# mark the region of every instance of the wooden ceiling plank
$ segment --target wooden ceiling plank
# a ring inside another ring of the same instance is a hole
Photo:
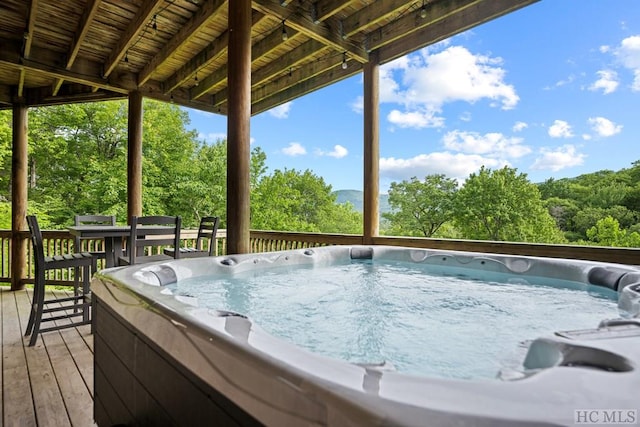
[[[83,12],[80,22],[80,26],[75,33],[67,55],[67,59],[66,68],[69,69],[73,64],[77,56],[81,46],[91,27],[93,21],[99,9],[100,1],[102,0],[88,0],[87,4]]]
[[[382,21],[401,16],[408,13],[409,9],[414,8],[414,4],[409,3],[405,0],[377,0],[364,8],[342,20],[342,30],[345,37],[349,37],[359,32],[364,28],[378,23]]]
[[[147,64],[140,72],[138,84],[141,86],[145,84],[155,70],[171,57],[175,52],[184,46],[197,31],[207,24],[208,21],[218,12],[220,8],[227,5],[228,0],[207,0],[204,4],[192,17],[186,24],[181,27],[177,34],[171,37],[168,42],[160,50]]]
[[[163,93],[168,94],[181,85],[195,74],[199,69],[203,68],[227,52],[228,44],[228,31],[225,31],[216,39],[210,43],[183,66],[163,82]]]
[[[157,11],[164,0],[146,0],[138,11],[135,17],[121,36],[119,41],[112,51],[105,63],[104,68],[103,77],[107,78],[113,71],[119,62],[125,55],[127,51],[134,43],[138,35],[145,30],[152,17]]]
[[[349,1],[341,0],[321,0],[316,2],[312,6],[312,20],[316,25],[329,18],[352,4],[354,0]]]
[[[261,113],[284,103],[295,99],[339,81],[352,76],[362,71],[362,64],[356,61],[350,61],[347,68],[337,67],[331,68],[315,78],[306,80],[288,88],[285,90],[274,94],[252,105],[252,115]],[[224,108],[224,105],[220,107]]]
[[[335,67],[341,66],[341,62],[336,62],[334,58],[330,57],[306,64],[298,68],[291,70],[291,72],[283,75],[277,79],[272,80],[265,84],[261,85],[253,90],[251,98],[253,103],[258,102],[268,97],[273,93],[281,91],[293,86],[301,82],[314,78]],[[216,99],[223,96],[216,93]]]
[[[23,57],[29,58],[31,51],[31,49],[37,16],[38,8],[38,0],[31,0],[30,5],[27,26],[24,36],[24,44],[22,52]]]
[[[404,37],[413,32],[434,24],[454,14],[458,13],[467,8],[482,2],[484,0],[451,0],[444,2],[431,2],[426,4],[427,18],[421,18],[419,10],[409,13],[377,30],[368,35],[365,44],[368,51],[376,50],[382,46]]]
[[[293,50],[283,59],[279,59],[260,69],[252,74],[251,86],[256,87],[272,77],[285,72],[291,68],[297,65],[312,53],[316,52],[324,46],[315,40],[310,40]],[[211,75],[199,86],[192,89],[192,97],[195,99],[205,93],[218,84],[222,83],[227,77],[227,68],[225,65]],[[227,94],[226,87],[214,95],[215,102],[214,105],[219,105],[226,101]]]
[[[462,32],[503,15],[539,1],[541,0],[485,0],[480,2],[476,2],[470,7],[464,8],[456,13],[447,13],[447,18],[439,19],[430,25],[399,39],[395,36],[389,36],[395,41],[391,43],[384,43],[384,39],[380,41],[379,56],[382,65],[406,54],[408,50],[412,52]]]
[[[329,20],[315,24],[312,20],[310,16],[305,15],[293,14],[285,8],[281,7],[276,0],[253,0],[253,7],[266,14],[274,16],[280,20],[285,22],[287,26],[296,29],[309,37],[322,43],[330,46],[340,52],[349,52],[351,57],[363,63],[368,61],[368,55],[362,47],[349,40],[344,40],[337,30],[333,30],[330,28],[338,28],[337,21],[333,22],[329,25]]]
[[[101,78],[101,64],[85,60],[77,60],[73,67],[69,70],[59,63],[59,55],[45,48],[33,46],[30,60],[21,57],[20,48],[16,42],[0,39],[0,66],[5,66],[19,71],[24,70],[28,72],[34,72],[51,77],[70,81],[90,86],[95,86],[107,90],[125,93],[131,90],[135,89],[135,84],[127,83],[127,81],[119,78],[117,81],[114,79],[109,80]]]
[[[214,87],[226,81],[227,77],[227,66],[225,65],[220,68],[200,82],[199,86],[192,89],[191,93],[192,99],[196,99],[208,92]],[[283,43],[280,28],[271,32],[269,35],[252,46],[252,62],[266,54],[267,54]],[[288,41],[294,38],[301,33],[292,29],[289,31],[290,35]],[[252,86],[256,78],[255,74],[252,74]]]
[[[164,81],[162,90],[164,94],[168,94],[176,88],[192,77],[200,70],[221,56],[227,53],[229,31],[225,31],[216,39],[209,44],[172,75]],[[252,16],[253,24],[257,23],[265,17],[261,12],[254,11]],[[208,83],[200,81],[200,85],[204,87]],[[205,93],[203,91],[200,96]]]

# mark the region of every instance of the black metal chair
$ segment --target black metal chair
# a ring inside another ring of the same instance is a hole
[[[29,215],[27,221],[30,231],[35,263],[35,281],[31,309],[25,335],[30,337],[29,346],[33,346],[36,342],[39,334],[45,332],[67,328],[91,323],[90,312],[90,291],[89,282],[91,275],[91,269],[95,262],[93,254],[86,252],[74,253],[45,256],[42,234],[35,216]],[[74,296],[45,299],[45,287],[47,286],[46,271],[72,268],[74,272]],[[79,287],[80,278],[78,273],[82,268],[82,288]],[[44,322],[54,322],[53,326],[41,327]]]
[[[126,255],[119,258],[118,265],[131,265],[165,260],[176,259],[180,258],[180,251],[175,251],[173,256],[166,255],[163,251],[164,247],[180,248],[181,216],[132,216],[130,225],[131,229],[127,244]]]
[[[219,222],[219,217],[211,216],[208,216],[201,218],[197,238],[195,243],[195,247],[180,247],[180,258],[191,258],[209,256],[215,255],[216,238]],[[174,257],[174,248],[165,248],[164,253],[169,256]]]
[[[116,225],[116,215],[75,215],[74,220],[74,225]],[[89,252],[95,257],[95,264],[92,268],[92,272],[97,271],[97,263],[99,259],[105,259],[107,254],[103,251],[94,251],[90,250]],[[76,237],[74,242],[75,252],[82,252],[81,239],[80,237]]]

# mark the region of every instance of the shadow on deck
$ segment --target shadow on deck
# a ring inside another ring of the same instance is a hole
[[[8,287],[0,287],[0,305],[2,324],[1,332],[2,342],[2,402],[0,418],[3,426],[95,426],[93,419],[93,337],[90,333],[90,325],[43,333],[34,347],[28,347],[28,338],[23,336],[27,321],[32,293],[32,288],[20,291],[10,291]]]

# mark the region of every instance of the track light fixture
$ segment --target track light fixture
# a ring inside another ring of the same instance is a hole
[[[420,12],[420,16],[423,20],[424,19],[427,17],[427,11],[425,5],[425,0],[423,0],[422,5]]]

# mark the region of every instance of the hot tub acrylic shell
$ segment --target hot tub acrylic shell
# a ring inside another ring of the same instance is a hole
[[[95,418],[99,425],[130,424],[307,426],[312,425],[351,426],[490,426],[573,425],[580,411],[596,411],[597,416],[637,416],[640,408],[640,371],[640,271],[635,267],[584,261],[379,246],[334,246],[299,250],[182,260],[103,270],[92,281],[95,327]],[[591,330],[555,334],[534,340],[523,363],[523,376],[513,380],[460,380],[411,376],[373,365],[357,365],[314,354],[270,335],[242,314],[197,307],[197,299],[173,295],[164,285],[180,280],[215,273],[229,275],[287,265],[327,265],[350,258],[393,260],[554,278],[609,287],[619,292],[619,305],[628,315],[623,319],[605,319]]]

